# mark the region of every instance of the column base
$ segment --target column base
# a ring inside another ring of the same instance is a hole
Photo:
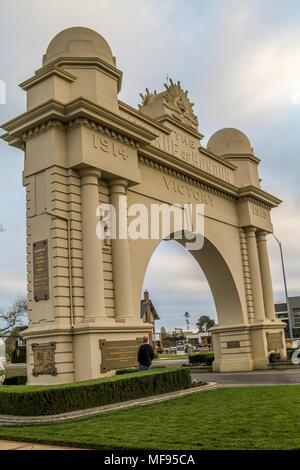
[[[210,329],[213,335],[213,340],[215,359],[213,363],[213,372],[237,372],[268,369],[269,355],[276,350],[270,350],[270,335],[268,340],[268,335],[279,332],[282,336],[282,346],[275,351],[280,353],[283,360],[286,356],[286,349],[284,337],[284,332],[285,324],[281,322],[273,322],[267,320],[258,324],[248,325],[229,326],[225,327],[218,326]]]
[[[66,328],[50,327],[46,330],[41,330],[30,328],[24,331],[22,335],[26,340],[27,360],[27,385],[59,385],[74,382],[75,377],[74,364],[73,335],[70,327]],[[32,345],[42,345],[51,350],[54,344],[54,361],[50,363],[46,356],[36,365]],[[42,365],[47,365],[47,369],[52,371],[44,374]]]
[[[113,376],[118,368],[122,369],[122,364],[121,359],[119,366],[115,369],[102,372],[101,366],[103,359],[101,356],[100,340],[110,342],[118,342],[121,348],[122,342],[136,340],[148,334],[154,326],[150,324],[142,324],[136,321],[131,323],[121,323],[117,322],[112,318],[110,324],[79,324],[74,327],[74,332],[75,380],[76,382],[104,377]],[[138,363],[136,362],[132,367]]]
[[[253,361],[250,359],[242,359],[236,360],[230,359],[228,360],[215,360],[213,363],[213,372],[231,372],[252,371],[253,369]]]

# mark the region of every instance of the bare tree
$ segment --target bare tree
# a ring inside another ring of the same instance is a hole
[[[19,296],[13,304],[12,307],[6,310],[0,310],[0,338],[8,337],[12,330],[17,327],[22,325],[25,320],[25,315],[27,314],[28,310],[27,298],[24,296]]]
[[[1,223],[0,224],[0,233],[5,231],[5,229]]]

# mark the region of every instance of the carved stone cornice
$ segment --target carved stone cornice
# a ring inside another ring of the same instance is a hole
[[[247,199],[254,203],[263,207],[270,210],[272,208],[278,207],[283,201],[274,196],[268,193],[261,189],[254,186],[247,186],[239,189],[239,197],[243,199]]]
[[[227,158],[229,160],[237,161],[242,160],[242,161],[246,160],[251,161],[257,165],[262,161],[257,157],[252,154],[248,153],[242,153],[238,155],[226,154],[225,153],[222,157],[226,162]]]
[[[33,77],[23,82],[19,85],[22,89],[26,91],[32,87],[36,85],[42,81],[51,77],[56,76],[65,80],[69,82],[74,82],[77,78],[77,77],[63,69],[56,66],[54,66],[50,68],[44,67],[38,70]]]
[[[67,104],[63,104],[57,100],[52,99],[22,114],[16,118],[2,125],[3,129],[8,132],[0,137],[10,144],[19,148],[23,148],[24,137],[28,138],[28,132],[31,136],[41,131],[46,129],[48,121],[59,122],[64,125],[77,119],[83,119],[83,121],[76,121],[80,124],[85,124],[94,123],[95,131],[100,124],[99,131],[102,128],[108,132],[123,136],[130,141],[136,142],[141,145],[148,144],[157,137],[157,135],[141,126],[132,123],[122,116],[115,113],[108,109],[98,105],[85,98],[80,97]]]
[[[91,121],[85,118],[77,118],[67,123],[65,123],[59,120],[50,120],[43,123],[24,133],[22,137],[23,142],[25,142],[32,137],[42,133],[52,128],[60,128],[65,130],[74,128],[79,127],[84,127],[88,128],[119,141],[127,145],[137,148],[141,147],[140,146],[139,142],[135,141],[120,133],[114,131],[102,126],[94,121]]]
[[[122,116],[84,98],[81,97],[74,100],[66,105],[66,112],[69,118],[73,118],[79,116],[84,116],[110,128],[110,129],[118,132],[122,132],[130,138],[134,139],[144,145],[148,144],[158,136],[156,133],[137,124],[134,124]]]
[[[118,69],[112,65],[97,57],[59,57],[48,64],[39,69],[35,72],[35,76],[19,85],[23,88],[25,84],[31,80],[33,80],[38,76],[44,75],[56,68],[60,67],[62,71],[65,72],[62,68],[65,66],[69,68],[81,68],[92,67],[100,70],[116,80],[118,84],[118,93],[121,89],[122,79],[123,72]]]

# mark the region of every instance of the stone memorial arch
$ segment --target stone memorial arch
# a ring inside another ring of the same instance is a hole
[[[149,260],[161,239],[97,238],[96,229],[100,219],[97,210],[100,203],[114,204],[117,216],[120,210],[120,196],[127,196],[128,206],[138,203],[150,209],[152,204],[204,204],[204,244],[202,249],[190,251],[206,274],[216,305],[219,323],[213,330],[215,357],[213,366],[215,371],[242,371],[267,368],[269,352],[276,351],[285,356],[284,325],[275,318],[272,285],[266,239],[272,229],[270,211],[282,201],[262,190],[258,173],[259,160],[255,155],[248,139],[240,130],[222,129],[210,137],[207,148],[203,147],[193,106],[179,82],[168,81],[163,92],[145,93],[139,111],[118,100],[122,77],[108,43],[97,33],[89,29],[76,27],[62,31],[51,41],[43,58],[43,65],[33,76],[20,85],[27,93],[27,111],[2,126],[6,133],[1,138],[25,152],[23,183],[26,189],[29,327],[23,335],[27,342],[29,384],[65,383],[114,374],[116,369],[135,363],[139,338],[151,331],[152,326],[140,320],[140,301],[143,281]]]

